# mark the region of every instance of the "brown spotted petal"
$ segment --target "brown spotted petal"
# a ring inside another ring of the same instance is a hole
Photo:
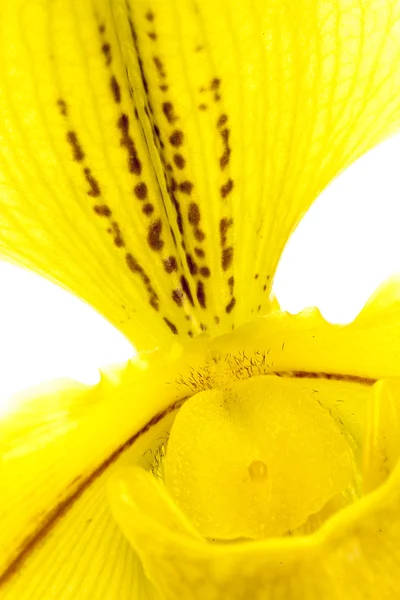
[[[91,1],[69,0],[5,0],[0,7],[0,249],[3,255],[36,270],[90,302],[142,349],[202,332],[225,331],[269,310],[270,289],[276,266],[287,237],[315,197],[339,171],[399,126],[400,40],[399,30],[400,2],[343,0],[283,2],[275,0],[180,0]]]

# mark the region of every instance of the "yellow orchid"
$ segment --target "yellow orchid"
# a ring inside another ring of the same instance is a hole
[[[392,0],[3,0],[0,8],[0,250],[3,256],[45,275],[91,304],[140,349],[136,360],[104,371],[97,386],[57,381],[30,392],[0,421],[0,597],[5,600],[244,599],[394,599],[400,597],[400,468],[397,464],[400,444],[400,285],[394,278],[375,294],[355,321],[347,326],[330,325],[314,308],[293,316],[280,311],[270,292],[280,254],[292,230],[318,194],[343,168],[400,127],[400,1]]]

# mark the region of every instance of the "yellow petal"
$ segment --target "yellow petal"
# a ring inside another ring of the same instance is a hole
[[[150,374],[147,363],[143,360],[104,372],[99,384],[91,387],[64,381],[43,386],[21,395],[13,405],[13,411],[2,419],[0,423],[0,596],[9,598],[89,598],[129,598],[131,578],[140,578],[140,568],[108,515],[104,493],[106,480],[118,464],[137,462],[151,445],[152,441],[170,427],[172,416],[185,394],[181,386],[172,384],[162,372],[168,367],[169,357],[164,353],[162,368],[158,368],[155,360]],[[170,368],[169,373],[175,381],[179,373]],[[3,596],[3,590],[11,590],[7,596]]]
[[[400,456],[400,379],[394,378],[392,379],[378,381],[374,388],[374,393],[371,397],[368,406],[368,414],[365,438],[364,459],[364,486],[365,492],[370,492],[386,481],[388,477],[395,467]]]
[[[20,558],[4,576],[0,578],[0,597],[5,600],[132,600],[158,600],[159,595],[144,574],[140,560],[125,539],[110,513],[106,493],[106,482],[109,476],[128,456],[117,461],[104,473],[90,483],[83,493],[78,495],[70,505],[59,511],[55,520],[38,535]]]
[[[192,1],[152,0],[82,2],[78,0],[5,0],[0,7],[0,147],[0,251],[6,256],[54,279],[92,304],[140,347],[149,348],[175,334],[188,337],[206,329],[212,333],[227,330],[269,309],[269,293],[277,262],[287,237],[315,197],[340,170],[399,126],[400,46],[400,3],[387,0],[298,1],[284,4],[275,0],[204,0],[195,5]]]

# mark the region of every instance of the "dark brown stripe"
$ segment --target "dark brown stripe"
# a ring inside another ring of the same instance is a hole
[[[78,140],[78,137],[75,131],[68,131],[66,135],[67,140],[68,142],[71,146],[73,154],[73,159],[77,162],[81,162],[85,159],[85,155],[80,144]]]
[[[176,335],[178,334],[178,330],[174,323],[171,322],[168,318],[164,317],[164,320],[166,324],[170,329],[174,335]]]
[[[225,308],[226,313],[229,314],[233,309],[236,303],[236,299],[233,297],[229,303]]]
[[[182,406],[189,396],[185,396],[172,404],[164,410],[158,413],[140,430],[118,448],[100,465],[88,476],[83,480],[74,492],[51,510],[45,517],[37,530],[28,536],[20,546],[16,557],[0,576],[0,586],[4,585],[10,578],[18,572],[21,566],[34,550],[37,545],[42,542],[61,518],[65,516],[75,503],[92,484],[127,450],[142,436],[169,414]],[[79,477],[74,480],[75,482]]]
[[[110,85],[112,93],[114,100],[117,104],[121,102],[121,92],[120,87],[114,75],[113,74],[110,80]]]
[[[265,373],[281,377],[299,378],[322,379],[340,381],[371,386],[377,381],[377,379],[347,374],[337,373],[300,371],[276,371]]]

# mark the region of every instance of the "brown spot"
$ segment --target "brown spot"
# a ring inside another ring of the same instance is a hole
[[[207,331],[207,327],[204,323],[200,323],[200,328],[202,332],[203,332]]]
[[[228,285],[230,289],[230,295],[233,296],[234,290],[234,276],[230,276],[228,280]]]
[[[163,84],[159,86],[159,89],[164,92],[168,91],[168,85],[164,84]]]
[[[129,120],[128,116],[124,113],[122,113],[118,120],[117,125],[120,130],[125,134],[129,134]]]
[[[190,329],[188,332],[188,336],[191,338],[193,338],[194,335],[192,331]]]
[[[220,159],[220,166],[222,170],[226,167],[229,162],[231,152],[231,148],[229,146],[229,139],[230,131],[228,128],[224,128],[221,132],[221,135],[224,147],[224,152]]]
[[[72,131],[68,131],[66,135],[67,140],[70,145],[71,145],[73,153],[73,159],[78,162],[80,162],[84,160],[85,156],[81,146],[80,146],[76,132]]]
[[[150,216],[154,211],[154,206],[150,203],[145,203],[142,208],[142,212],[147,216]]]
[[[206,293],[204,288],[204,284],[202,281],[198,281],[197,284],[196,295],[198,300],[201,307],[201,308],[205,308],[207,307],[206,298]]]
[[[267,287],[266,283],[263,287],[263,291],[266,291]]]
[[[110,65],[112,61],[111,48],[109,43],[104,43],[101,49],[105,57],[106,61],[106,65],[108,66]]]
[[[159,75],[161,78],[165,78],[166,76],[166,74],[164,70],[164,66],[161,60],[158,56],[153,56],[153,61],[155,65]]]
[[[103,23],[99,25],[98,29],[100,33],[100,34],[104,34],[106,29],[105,24]]]
[[[182,275],[180,279],[181,286],[184,292],[188,298],[193,307],[194,305],[193,297],[191,292],[190,287],[187,280],[185,276]]]
[[[221,197],[224,198],[232,191],[233,187],[234,184],[232,179],[230,179],[223,185],[222,185],[220,189]]]
[[[183,291],[180,289],[174,289],[172,292],[172,298],[175,303],[180,307],[183,305]]]
[[[187,180],[185,180],[179,184],[179,190],[183,193],[190,195],[193,189],[193,183]]]
[[[67,116],[67,106],[66,102],[62,99],[58,99],[57,102],[57,104],[60,110],[61,115],[66,116]]]
[[[125,257],[128,268],[134,273],[139,275],[147,290],[149,294],[149,304],[157,311],[159,311],[159,299],[154,289],[151,284],[151,281],[144,269],[130,253],[126,253]]]
[[[143,200],[147,198],[147,186],[145,182],[139,182],[134,188],[134,192],[136,196],[138,199]]]
[[[184,169],[185,165],[185,161],[184,157],[180,154],[174,154],[173,159],[174,163],[178,169]]]
[[[149,10],[146,14],[145,16],[148,21],[152,22],[154,19],[154,14],[153,12]]]
[[[200,242],[204,241],[205,237],[205,233],[200,229],[199,228],[195,228],[193,232],[194,234],[195,239]]]
[[[215,93],[214,96],[214,101],[216,102],[220,101],[221,97],[219,94]]]
[[[229,228],[233,225],[233,220],[231,217],[230,219],[226,218],[222,218],[220,221],[220,236],[221,246],[225,246],[225,245],[227,241],[227,232]]]
[[[152,32],[148,32],[148,37],[153,40],[156,40],[157,39],[157,35],[153,30]]]
[[[188,219],[190,224],[196,226],[199,224],[200,220],[200,210],[198,204],[194,203],[189,204],[188,213]]]
[[[229,303],[225,308],[226,313],[230,313],[234,307],[236,303],[236,299],[233,297]]]
[[[221,82],[219,78],[214,78],[211,82],[210,87],[212,91],[218,90]]]
[[[210,274],[210,269],[208,267],[204,266],[199,269],[200,275],[205,278],[209,278],[211,273]]]
[[[171,273],[178,270],[178,267],[176,259],[174,256],[169,256],[168,258],[163,261],[164,267],[166,272],[170,274]]]
[[[162,223],[161,219],[157,219],[151,223],[149,227],[148,232],[147,241],[151,249],[155,251],[160,251],[163,247],[164,243],[161,238],[162,228]]]
[[[231,265],[233,258],[233,247],[227,247],[229,248],[224,248],[222,252],[222,258],[221,262],[223,270],[226,271]]]
[[[230,149],[227,149],[221,157],[220,160],[220,166],[221,170],[224,170],[227,165],[229,164],[230,154]]]
[[[175,147],[180,147],[183,143],[183,132],[179,130],[175,130],[171,135],[169,138],[170,144]]]
[[[195,52],[199,52],[199,51],[203,50],[204,47],[201,45],[199,45],[195,48]]]
[[[202,103],[200,105],[199,103],[198,109],[202,111],[208,110],[206,109],[208,108],[206,104]]]
[[[229,140],[230,132],[231,131],[227,128],[224,128],[220,133],[224,144],[227,144]]]
[[[168,319],[165,317],[164,316],[164,320],[168,327],[169,327],[173,334],[177,335],[178,334],[178,330],[176,326]]]
[[[205,253],[203,249],[199,248],[196,247],[194,250],[195,253],[198,258],[203,258],[205,257]]]
[[[257,280],[259,276],[259,274],[255,274],[254,279]]]
[[[121,94],[120,87],[114,75],[113,74],[110,80],[110,85],[114,100],[117,104],[121,102]]]
[[[138,121],[139,120],[139,116],[137,108],[135,107],[134,111],[135,117]]]
[[[190,253],[186,253],[186,261],[191,275],[196,275],[198,271],[198,269],[197,265],[193,259],[193,258]]]
[[[214,320],[217,325],[220,323],[220,318],[217,316],[216,317],[215,315]]]
[[[120,129],[121,133],[120,145],[126,148],[128,152],[128,167],[129,171],[138,175],[141,175],[142,166],[137,154],[136,148],[132,139],[129,133],[129,120],[128,116],[124,113],[122,113],[117,122],[117,127]]]
[[[113,238],[114,243],[117,247],[121,247],[125,246],[125,244],[121,234],[120,228],[117,222],[113,221],[111,224],[112,228],[111,230],[113,235],[114,235],[114,240]]]
[[[171,178],[170,184],[170,188],[172,192],[176,191],[178,188],[178,184],[175,178]]]
[[[178,118],[175,114],[173,104],[170,102],[164,102],[162,106],[162,108],[163,112],[166,117],[168,122],[171,124],[175,122]]]
[[[228,118],[226,114],[223,114],[218,118],[217,123],[217,127],[220,127],[226,124],[228,120]]]
[[[94,212],[100,216],[109,217],[111,216],[112,212],[110,208],[106,205],[95,205],[93,208]]]
[[[87,192],[88,195],[92,197],[98,197],[101,195],[101,191],[98,182],[93,176],[89,168],[84,168],[84,173],[86,181],[90,184],[90,188]]]

